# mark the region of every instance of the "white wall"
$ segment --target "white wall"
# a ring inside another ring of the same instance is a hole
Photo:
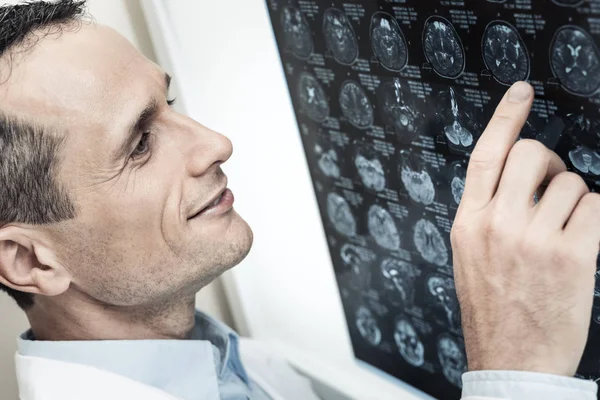
[[[14,366],[13,358],[16,347],[16,336],[27,328],[28,323],[23,312],[21,312],[11,299],[3,293],[0,293],[0,399],[5,400],[13,400],[17,398],[17,393],[15,381]]]
[[[113,27],[120,32],[142,51],[149,59],[156,60],[155,54],[145,21],[140,8],[139,0],[88,0],[89,10],[97,22]],[[28,328],[27,319],[10,298],[4,294],[0,292],[0,400],[12,400],[17,399],[17,391],[15,382],[13,358],[16,347],[16,336]],[[230,313],[221,282],[217,281],[202,291],[197,298],[198,307],[232,325]],[[0,4],[19,3],[21,0],[11,0],[9,1],[0,1]]]

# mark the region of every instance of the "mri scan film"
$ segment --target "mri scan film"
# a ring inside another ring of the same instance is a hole
[[[373,316],[371,312],[368,308],[364,307],[360,307],[356,314],[356,325],[362,337],[368,344],[372,346],[376,346],[380,344],[382,336],[381,331],[377,324],[377,320]]]
[[[413,170],[408,166],[402,167],[401,180],[411,199],[417,202],[425,205],[429,205],[433,202],[435,195],[435,188],[431,177],[427,171],[423,170]]]
[[[462,387],[462,375],[466,370],[467,366],[465,353],[454,339],[444,334],[438,341],[438,355],[443,373],[450,383],[458,387]]]
[[[405,67],[408,61],[408,50],[405,38],[395,18],[389,14],[378,12],[373,15],[371,22],[371,42],[374,54],[378,57],[382,65],[386,68],[392,71],[400,71]]]
[[[361,361],[440,400],[461,398],[461,376],[467,368],[459,305],[453,277],[453,255],[449,236],[465,190],[469,160],[496,107],[510,85],[521,80],[530,82],[537,92],[533,107],[518,139],[538,140],[559,155],[569,171],[580,175],[593,192],[600,192],[600,0],[329,0],[266,0],[291,100],[313,184],[355,357]],[[596,285],[589,342],[577,376],[600,380],[600,282]],[[296,133],[281,131],[282,139]]]
[[[529,75],[530,63],[529,56],[526,48],[516,29],[504,21],[493,21],[486,29],[483,39],[483,56],[487,67],[499,82],[507,85],[511,85],[517,81],[526,80]]]
[[[300,104],[300,108],[311,120],[318,122],[322,122],[329,116],[329,106],[324,89],[313,75],[305,73],[300,76],[297,88],[297,92]]]
[[[459,77],[465,67],[465,54],[461,40],[453,26],[449,21],[442,17],[434,16],[427,21],[423,32],[423,48],[426,57],[435,72],[443,77],[453,79]]]
[[[414,301],[414,283],[417,275],[417,271],[413,265],[407,262],[393,258],[388,258],[383,261],[381,265],[381,272],[384,278],[384,286],[391,292],[390,301],[397,305],[404,304],[406,307],[412,305]]]
[[[423,116],[418,110],[416,105],[410,98],[410,93],[406,93],[408,85],[399,78],[394,79],[383,82],[378,89],[378,104],[380,111],[383,124],[396,135],[396,139],[400,142],[405,144],[410,143],[416,139],[423,131]]]
[[[422,218],[415,224],[413,237],[415,246],[425,261],[440,266],[444,266],[448,261],[448,251],[443,238],[438,228],[431,222]]]
[[[302,59],[308,58],[312,52],[313,47],[312,34],[311,30],[305,18],[299,9],[292,7],[285,7],[282,12],[281,21],[283,30],[285,37],[286,47],[296,56]]]
[[[359,176],[365,188],[377,192],[381,192],[385,189],[386,183],[386,179],[385,172],[382,161],[375,150],[370,148],[363,148],[358,149],[355,158],[354,163]]]
[[[377,205],[373,205],[369,210],[368,215],[368,229],[372,237],[379,246],[389,250],[395,250],[399,249],[400,243],[400,239],[396,225],[391,215],[383,208]]]
[[[372,124],[374,116],[372,105],[366,92],[359,84],[353,81],[347,81],[341,87],[339,99],[341,109],[343,114],[351,124],[360,129],[368,128]]]
[[[394,332],[394,339],[400,353],[406,362],[416,367],[422,366],[424,362],[424,347],[412,325],[405,319],[400,319],[396,324]]]
[[[323,36],[328,48],[331,52],[333,57],[338,63],[348,65],[354,63],[358,56],[358,42],[351,24],[344,12],[339,9],[331,8],[325,11],[323,19]]]
[[[341,234],[347,236],[354,236],[356,233],[356,222],[349,204],[343,197],[335,193],[331,193],[327,198],[327,208],[329,219],[334,228]]]
[[[555,75],[560,81],[566,90],[576,95],[583,96],[589,96],[597,92],[600,87],[600,54],[593,38],[586,32],[580,28],[575,26],[567,26],[561,28],[555,35],[551,49],[551,66]]]

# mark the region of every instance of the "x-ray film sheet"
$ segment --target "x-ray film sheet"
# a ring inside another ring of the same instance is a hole
[[[453,276],[449,233],[463,191],[469,155],[507,87],[518,80],[528,80],[536,89],[534,108],[520,138],[537,139],[559,153],[571,170],[583,176],[593,190],[600,190],[600,0],[366,0],[360,1],[266,0],[311,173],[356,357],[438,398],[459,398],[462,374],[467,367]],[[600,378],[600,290],[595,291],[598,298],[588,347],[578,375],[584,378]]]

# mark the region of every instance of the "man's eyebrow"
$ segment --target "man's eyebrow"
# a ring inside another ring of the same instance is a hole
[[[134,121],[127,130],[125,138],[115,153],[113,160],[115,162],[126,158],[135,140],[137,140],[141,130],[152,121],[158,112],[160,105],[156,98],[152,98],[147,104]],[[165,73],[165,93],[167,96],[171,85],[172,77],[167,73]]]
[[[165,73],[165,83],[167,95],[170,89],[172,78],[172,76],[167,73]]]

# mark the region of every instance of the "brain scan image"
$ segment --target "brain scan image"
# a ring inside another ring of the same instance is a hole
[[[360,275],[362,267],[363,261],[359,251],[358,247],[350,244],[345,244],[340,251],[340,255],[344,263],[351,268],[354,274]]]
[[[553,0],[551,1],[560,6],[571,7],[575,7],[580,5],[583,4],[584,0]]]
[[[590,96],[596,93],[600,87],[600,53],[596,46],[593,38],[586,32],[580,28],[575,26],[564,26],[557,31],[555,35],[550,50],[552,72],[560,81],[564,89],[572,94],[580,96]]]
[[[340,178],[340,169],[338,165],[338,156],[335,150],[331,149],[327,151],[323,150],[318,144],[315,148],[315,152],[319,158],[318,165],[322,173],[326,176],[333,178]]]
[[[393,302],[397,304],[400,302],[406,306],[412,304],[414,295],[414,284],[415,276],[413,272],[413,266],[405,261],[388,258],[383,261],[381,265],[381,270],[382,274],[385,279],[384,283],[386,287],[394,292],[394,297],[398,298],[399,302]]]
[[[518,81],[525,80],[529,77],[530,67],[530,58],[526,47],[522,39],[516,29],[506,22],[500,21],[496,21],[489,24],[485,31],[482,44],[483,48],[483,57],[487,68],[498,82],[507,85],[511,85]]]
[[[577,148],[569,152],[569,159],[574,167],[580,172],[586,174],[597,176],[600,176],[600,154],[597,152],[585,146],[578,146]]]
[[[429,292],[443,309],[446,315],[447,321],[449,325],[452,329],[460,329],[460,316],[459,307],[454,282],[451,278],[438,276],[433,276],[428,279],[427,285]]]
[[[410,143],[421,133],[423,117],[417,110],[415,106],[404,98],[411,98],[403,93],[404,88],[401,81],[398,77],[381,84],[378,90],[379,107],[381,110],[381,115],[384,122],[387,126],[391,127],[398,136],[398,140],[403,143]]]
[[[421,255],[426,261],[439,266],[443,266],[447,264],[449,256],[447,247],[439,230],[433,223],[425,219],[421,219],[415,224],[413,232],[413,238],[415,246]]]
[[[329,219],[336,230],[341,234],[347,236],[356,236],[356,222],[350,206],[346,200],[341,196],[335,193],[329,193],[327,200],[327,210]]]
[[[299,9],[292,7],[285,7],[282,12],[281,17],[281,21],[283,28],[284,38],[284,42],[287,49],[291,50],[294,55],[301,59],[306,59],[310,57],[313,49],[313,42],[310,28],[303,14]]]
[[[379,160],[375,158],[367,158],[367,156],[359,153],[355,159],[355,164],[362,182],[366,188],[379,192],[385,189],[386,180],[383,166]]]
[[[431,177],[427,171],[423,170],[413,170],[406,165],[402,167],[401,174],[401,180],[411,199],[423,205],[429,205],[434,202],[435,194],[435,188]]]
[[[345,14],[341,10],[334,8],[329,8],[324,14],[323,32],[327,47],[331,52],[334,59],[340,64],[349,65],[354,63],[358,57],[358,41],[351,25]]]
[[[329,150],[329,151],[322,153],[318,163],[320,168],[325,175],[331,177],[336,178],[340,178],[340,170],[337,164],[338,160],[337,153],[333,150]]]
[[[381,331],[372,313],[368,308],[362,306],[357,309],[356,315],[356,325],[361,335],[370,345],[375,346],[379,345],[381,341],[382,337]]]
[[[369,263],[372,259],[366,254],[362,248],[351,244],[345,244],[340,251],[340,257],[342,261],[351,273],[349,277],[349,284],[355,289],[359,289],[364,287],[369,284],[370,279]]]
[[[394,332],[394,339],[400,353],[404,360],[413,366],[418,367],[422,366],[424,363],[424,346],[411,323],[407,320],[402,318],[396,322]]]
[[[450,186],[452,195],[455,205],[459,205],[463,195],[465,186],[466,178],[466,168],[459,163],[453,166],[453,175]]]
[[[341,108],[343,114],[351,124],[360,129],[368,128],[373,123],[374,115],[371,103],[364,89],[357,83],[353,81],[347,81],[341,86],[339,100]]]
[[[458,151],[468,151],[475,143],[476,138],[480,135],[483,130],[481,111],[467,100],[465,97],[460,95],[456,89],[450,87],[439,92],[438,99],[438,107],[437,115],[440,122],[449,147]]]
[[[456,31],[450,22],[444,18],[437,16],[429,18],[426,22],[423,34],[423,47],[425,54],[427,60],[437,74],[445,78],[454,79],[459,77],[465,69],[465,55],[462,43]]]
[[[572,147],[577,147],[577,145],[581,145],[589,147],[591,149],[596,149],[600,148],[600,121],[596,118],[589,118],[586,114],[572,113],[567,115],[565,120],[563,120],[566,124],[566,128],[563,132],[563,135],[566,135],[573,142]]]
[[[377,56],[382,66],[389,70],[397,72],[401,71],[408,64],[408,52],[406,40],[396,20],[392,15],[382,12],[376,12],[373,16],[371,22],[371,43],[374,54]]]
[[[452,123],[444,128],[444,132],[448,140],[453,144],[458,146],[469,147],[473,144],[473,134],[461,124],[460,119],[459,108],[454,89],[450,88],[451,107],[453,119]]]
[[[314,121],[319,123],[325,121],[329,115],[329,104],[323,88],[313,75],[306,73],[302,73],[299,80],[297,90],[300,103],[300,109],[310,118]]]
[[[438,340],[437,346],[438,356],[443,373],[450,383],[458,387],[462,387],[462,375],[466,370],[467,366],[466,357],[457,342],[448,335],[442,335]]]
[[[462,177],[456,176],[452,179],[451,184],[451,190],[453,197],[454,202],[458,205],[459,205],[462,198],[462,196],[464,192],[465,183],[466,179]]]
[[[580,141],[588,139],[592,139],[591,146],[596,146],[596,145],[600,139],[600,123],[598,120],[589,118],[584,114],[572,113],[567,115],[566,122],[567,120],[567,134],[575,139],[575,140]]]
[[[372,205],[368,212],[368,229],[370,234],[378,245],[385,249],[392,250],[398,250],[400,247],[400,236],[393,218],[387,210],[377,205]]]

